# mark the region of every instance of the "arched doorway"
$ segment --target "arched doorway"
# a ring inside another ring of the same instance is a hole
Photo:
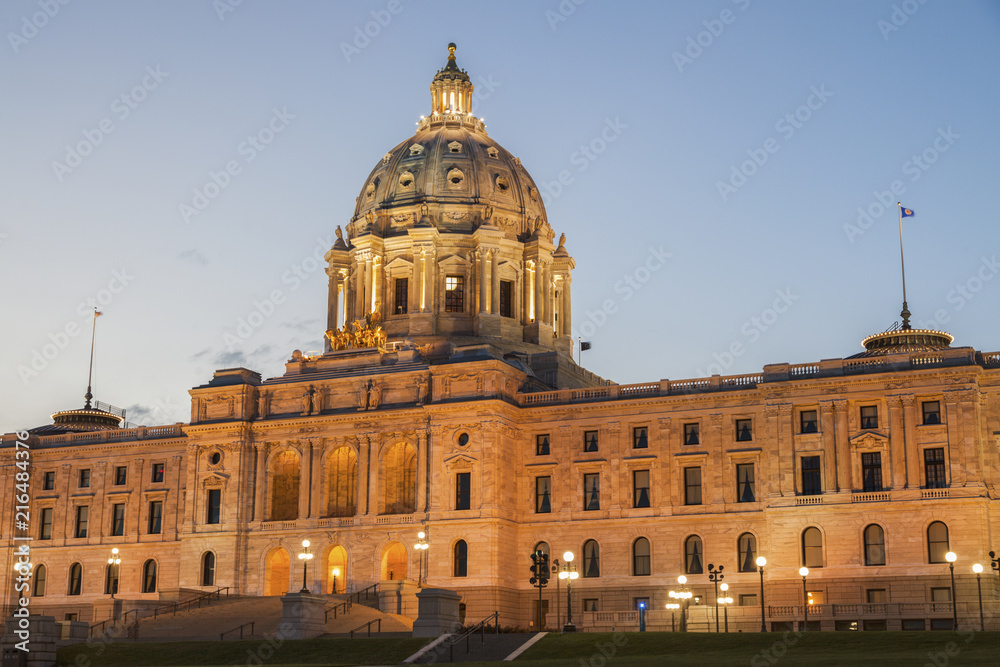
[[[393,542],[386,547],[383,553],[381,567],[381,580],[397,580],[406,579],[407,575],[407,565],[408,555],[404,546],[397,542]]]
[[[344,547],[338,545],[331,548],[327,555],[326,566],[324,572],[324,592],[331,592],[335,594],[348,592],[348,576],[347,553]]]
[[[398,443],[388,450],[384,458],[384,495],[383,514],[408,514],[416,511],[416,449],[408,443]]]
[[[298,518],[299,506],[300,458],[296,451],[287,450],[277,454],[271,464],[271,497],[270,520],[274,521],[291,520]]]
[[[276,548],[266,558],[265,569],[264,595],[271,596],[288,594],[290,574],[290,555],[284,548]]]

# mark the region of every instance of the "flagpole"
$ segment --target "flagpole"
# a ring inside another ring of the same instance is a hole
[[[910,313],[908,309],[907,302],[905,282],[905,267],[903,251],[902,226],[902,211],[901,202],[897,202],[897,206],[899,218],[899,229],[900,251],[902,279],[903,301],[903,308],[901,312],[901,317],[903,318],[902,327],[903,330],[908,330],[911,328],[909,323]]]
[[[92,328],[92,342],[90,354],[90,362],[88,376],[88,382],[87,391],[85,395],[86,402],[85,405],[85,409],[91,409],[91,400],[93,397],[91,389],[93,364],[94,346],[96,331],[97,308],[94,306],[94,312]]]

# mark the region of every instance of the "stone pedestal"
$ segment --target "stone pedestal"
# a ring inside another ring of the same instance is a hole
[[[379,610],[388,613],[402,615],[412,618],[416,616],[418,609],[417,594],[420,589],[415,582],[408,580],[382,580],[379,585]]]
[[[284,639],[308,639],[324,634],[327,630],[325,622],[325,606],[327,599],[323,596],[307,593],[290,593],[282,596],[283,609],[282,620],[279,629]]]
[[[524,328],[524,342],[534,343],[549,347],[553,346],[553,328],[549,325],[540,323],[536,322],[529,325]]]
[[[448,633],[453,633],[461,629],[461,622],[459,610],[461,596],[452,590],[436,588],[424,588],[416,594],[418,602],[418,616],[413,625],[413,637],[433,637]]]
[[[501,316],[487,313],[478,313],[474,320],[474,330],[478,336],[483,337],[500,338],[502,333],[502,321]]]
[[[409,336],[430,336],[436,334],[436,315],[432,312],[411,312],[409,315]]]
[[[56,644],[58,630],[55,624],[55,619],[51,616],[32,615],[25,618],[12,617],[6,618],[2,641],[4,664],[8,658],[16,660],[19,654],[24,653],[27,659],[25,667],[51,667],[56,664]],[[27,652],[22,652],[18,648],[19,644],[27,648]]]

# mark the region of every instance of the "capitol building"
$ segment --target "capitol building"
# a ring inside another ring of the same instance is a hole
[[[311,542],[310,591],[344,594],[372,587],[393,592],[393,611],[412,615],[416,591],[427,586],[457,591],[472,624],[497,610],[503,625],[559,627],[566,617],[566,589],[554,576],[542,593],[529,582],[532,553],[575,554],[571,613],[578,629],[636,629],[639,606],[670,629],[669,592],[684,587],[693,593],[692,629],[713,628],[717,571],[722,565],[731,627],[750,630],[781,629],[806,621],[811,630],[913,630],[979,626],[975,562],[986,567],[980,581],[988,628],[1000,629],[1000,585],[989,552],[1000,551],[1000,354],[955,344],[948,333],[903,327],[822,352],[824,360],[806,364],[771,363],[756,373],[620,385],[595,375],[574,361],[572,227],[549,219],[539,190],[523,163],[495,140],[471,111],[473,86],[450,45],[448,60],[430,82],[430,105],[414,134],[379,156],[361,185],[356,205],[327,254],[326,351],[312,356],[291,350],[283,375],[268,379],[247,368],[222,369],[191,390],[190,423],[124,429],[122,415],[100,402],[54,413],[52,423],[31,430],[32,612],[93,623],[109,618],[111,592],[125,610],[224,587],[242,596],[277,596],[300,589],[302,540]],[[15,509],[9,502],[0,507],[5,610],[14,605]],[[16,487],[15,434],[6,434],[0,446],[0,485]],[[108,566],[110,549],[119,548],[121,567]]]

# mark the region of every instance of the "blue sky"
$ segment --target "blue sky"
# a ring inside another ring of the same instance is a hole
[[[46,424],[52,411],[80,405],[86,388],[91,303],[100,304],[94,387],[98,399],[127,408],[133,421],[148,424],[188,420],[188,388],[207,382],[215,369],[243,364],[269,377],[280,374],[291,351],[321,349],[327,282],[315,259],[332,244],[334,228],[347,222],[364,179],[383,153],[414,133],[416,119],[430,108],[428,85],[454,40],[491,136],[522,160],[545,196],[549,221],[574,257],[574,324],[594,348],[582,355],[585,367],[621,383],[757,372],[768,362],[803,363],[860,352],[860,339],[897,321],[901,297],[896,200],[917,211],[905,221],[907,288],[914,324],[949,330],[959,344],[997,351],[1000,235],[995,197],[1000,150],[1000,4],[985,1],[693,2],[439,2],[408,0],[352,2],[6,0],[0,7],[0,189],[0,288],[6,323],[0,354],[0,431]],[[261,323],[236,345],[241,320]]]

